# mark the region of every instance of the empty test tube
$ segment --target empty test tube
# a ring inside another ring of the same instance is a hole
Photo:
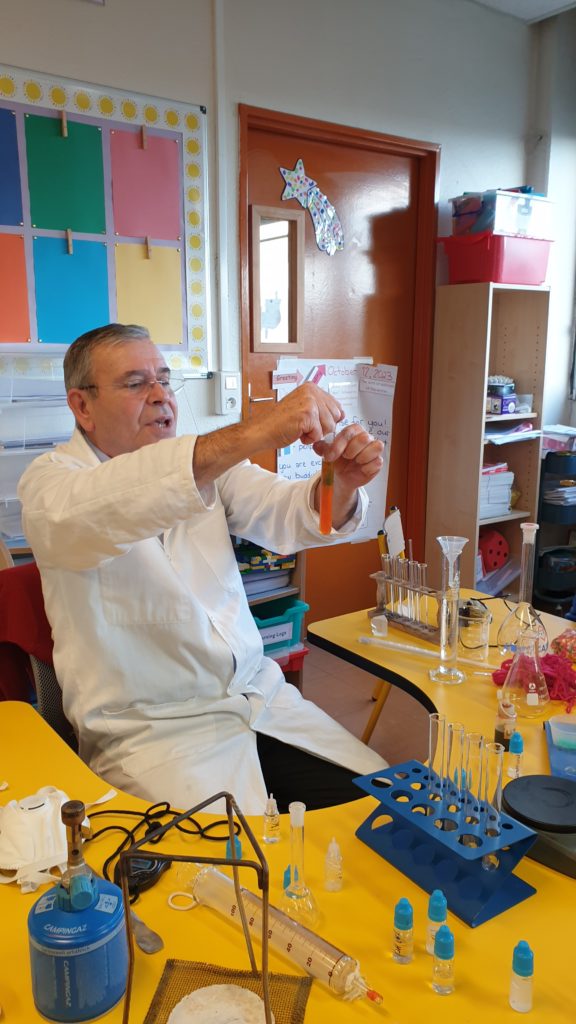
[[[445,773],[445,746],[446,720],[444,715],[437,713],[431,713],[429,717],[428,793],[429,799],[440,799],[442,794],[442,786]]]

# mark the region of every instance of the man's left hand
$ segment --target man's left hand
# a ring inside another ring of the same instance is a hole
[[[354,511],[356,504],[356,492],[358,488],[367,484],[379,473],[383,466],[384,443],[374,438],[358,424],[350,424],[342,429],[331,442],[325,440],[314,443],[313,448],[317,455],[334,464],[333,527],[338,530],[347,520]],[[319,486],[315,496],[315,506],[319,508]]]

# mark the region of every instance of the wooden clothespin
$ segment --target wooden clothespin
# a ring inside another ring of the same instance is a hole
[[[68,138],[68,133],[67,116],[66,111],[62,110],[61,113],[61,134],[63,138]]]
[[[146,236],[145,242],[146,248],[146,258],[151,260],[152,256],[152,250],[151,241],[149,236]]]
[[[147,146],[147,132],[146,128],[143,124],[141,127],[141,148],[146,150]]]
[[[73,255],[73,249],[72,232],[70,228],[66,229],[67,250],[69,255]]]

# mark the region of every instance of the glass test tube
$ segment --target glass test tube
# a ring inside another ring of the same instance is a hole
[[[461,723],[448,723],[446,742],[446,767],[445,800],[448,807],[453,806],[460,811],[463,795],[463,769],[465,726]]]
[[[483,805],[484,831],[486,835],[493,837],[500,834],[501,825],[503,766],[504,746],[497,742],[490,742],[485,744],[484,753],[484,780]]]
[[[445,746],[446,720],[444,715],[437,713],[431,713],[429,717],[428,795],[429,799],[441,800],[443,780],[445,775]]]
[[[484,755],[484,736],[479,733],[468,733],[465,738],[462,817],[464,825],[469,828],[478,826],[480,822],[480,806],[482,795],[482,775]]]
[[[484,754],[484,788],[482,808],[482,830],[485,836],[489,838],[499,837],[501,829],[502,787],[504,746],[496,742],[490,742],[485,745]],[[499,867],[500,859],[499,854],[495,851],[485,854],[482,858],[482,868],[487,871],[493,871]]]

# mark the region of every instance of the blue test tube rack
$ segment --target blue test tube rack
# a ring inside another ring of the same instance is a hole
[[[445,894],[450,911],[471,927],[476,927],[534,894],[535,888],[511,873],[536,839],[536,833],[507,815],[501,814],[498,828],[489,829],[496,834],[484,834],[486,818],[480,801],[471,794],[460,794],[450,780],[442,780],[426,766],[414,759],[387,769],[356,778],[353,782],[381,803],[356,831],[357,837],[427,892],[440,887]]]

